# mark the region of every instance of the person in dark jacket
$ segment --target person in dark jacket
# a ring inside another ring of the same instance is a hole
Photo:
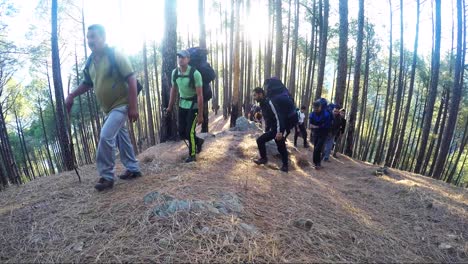
[[[325,161],[329,161],[330,155],[334,145],[335,145],[336,141],[336,140],[342,132],[341,133],[342,129],[343,118],[342,118],[340,113],[340,109],[338,105],[334,105],[333,108],[333,117],[330,130],[325,143],[324,156],[323,160]]]
[[[284,125],[286,122],[286,120],[282,120],[282,115],[279,115],[279,112],[276,106],[266,97],[265,92],[262,88],[255,88],[253,93],[254,98],[260,105],[265,123],[265,133],[260,136],[257,140],[257,143],[260,154],[260,158],[253,161],[258,165],[262,164],[266,164],[268,162],[266,150],[266,143],[274,139],[277,146],[278,150],[281,155],[282,159],[282,163],[281,171],[288,172],[288,153],[286,148],[286,144],[284,134],[286,129]]]
[[[345,132],[346,126],[346,121],[345,116],[346,118],[346,112],[344,108],[339,111],[341,119],[340,127],[339,132],[336,136],[335,139],[335,146],[334,150],[333,157],[337,158],[338,146],[342,144],[341,143],[342,136]]]
[[[324,145],[330,129],[332,118],[329,112],[322,109],[322,104],[319,100],[313,103],[314,110],[309,116],[309,121],[310,127],[313,131],[314,135],[313,140],[314,138],[314,145],[313,160],[315,169],[321,169],[321,163]]]
[[[304,148],[308,148],[307,137],[307,133],[305,123],[305,115],[306,107],[304,106],[302,106],[300,110],[298,123],[295,127],[294,142],[294,146],[297,147],[297,140],[300,134],[303,138],[304,142]]]

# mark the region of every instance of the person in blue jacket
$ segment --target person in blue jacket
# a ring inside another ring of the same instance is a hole
[[[330,113],[323,108],[323,101],[318,100],[313,103],[313,112],[309,116],[309,121],[310,127],[313,132],[314,136],[313,138],[314,142],[314,146],[313,159],[315,169],[321,169],[321,163],[323,152],[325,142],[329,133],[332,121],[332,117]]]

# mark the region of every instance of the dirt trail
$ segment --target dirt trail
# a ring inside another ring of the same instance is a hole
[[[78,184],[72,172],[42,178],[20,187],[13,187],[0,194],[0,261],[8,263],[25,262],[167,262],[171,261],[184,262],[208,261],[217,262],[247,261],[268,262],[468,262],[468,191],[424,177],[392,170],[388,175],[377,177],[373,175],[375,166],[340,156],[325,165],[325,170],[315,171],[308,165],[313,155],[310,150],[288,146],[291,152],[292,170],[286,174],[267,166],[256,166],[250,160],[257,155],[254,133],[224,131],[227,125],[222,117],[214,117],[210,127],[217,135],[207,138],[205,148],[194,165],[181,163],[187,151],[183,142],[173,142],[157,145],[139,155],[144,177],[131,182],[118,181],[113,190],[103,193],[94,192],[93,186],[97,178],[94,165],[81,168],[83,183]],[[179,199],[213,201],[222,193],[233,193],[239,197],[243,207],[240,213],[228,215],[211,215],[205,212],[181,212],[168,217],[152,216],[151,211],[156,203],[145,204],[142,199],[153,190]],[[313,223],[310,230],[299,229],[295,223],[301,219],[308,219]],[[269,150],[272,164],[280,164],[277,153]]]

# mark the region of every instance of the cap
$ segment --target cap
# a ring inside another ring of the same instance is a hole
[[[190,53],[186,50],[181,50],[177,52],[177,56],[184,57],[184,58],[189,57],[190,57]]]

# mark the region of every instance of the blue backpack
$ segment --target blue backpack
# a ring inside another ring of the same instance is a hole
[[[296,126],[299,121],[299,112],[289,91],[284,85],[278,78],[273,77],[265,80],[264,85],[266,88],[266,96],[271,100],[273,104],[277,105],[281,105],[278,110],[286,117],[286,129],[289,130]]]

